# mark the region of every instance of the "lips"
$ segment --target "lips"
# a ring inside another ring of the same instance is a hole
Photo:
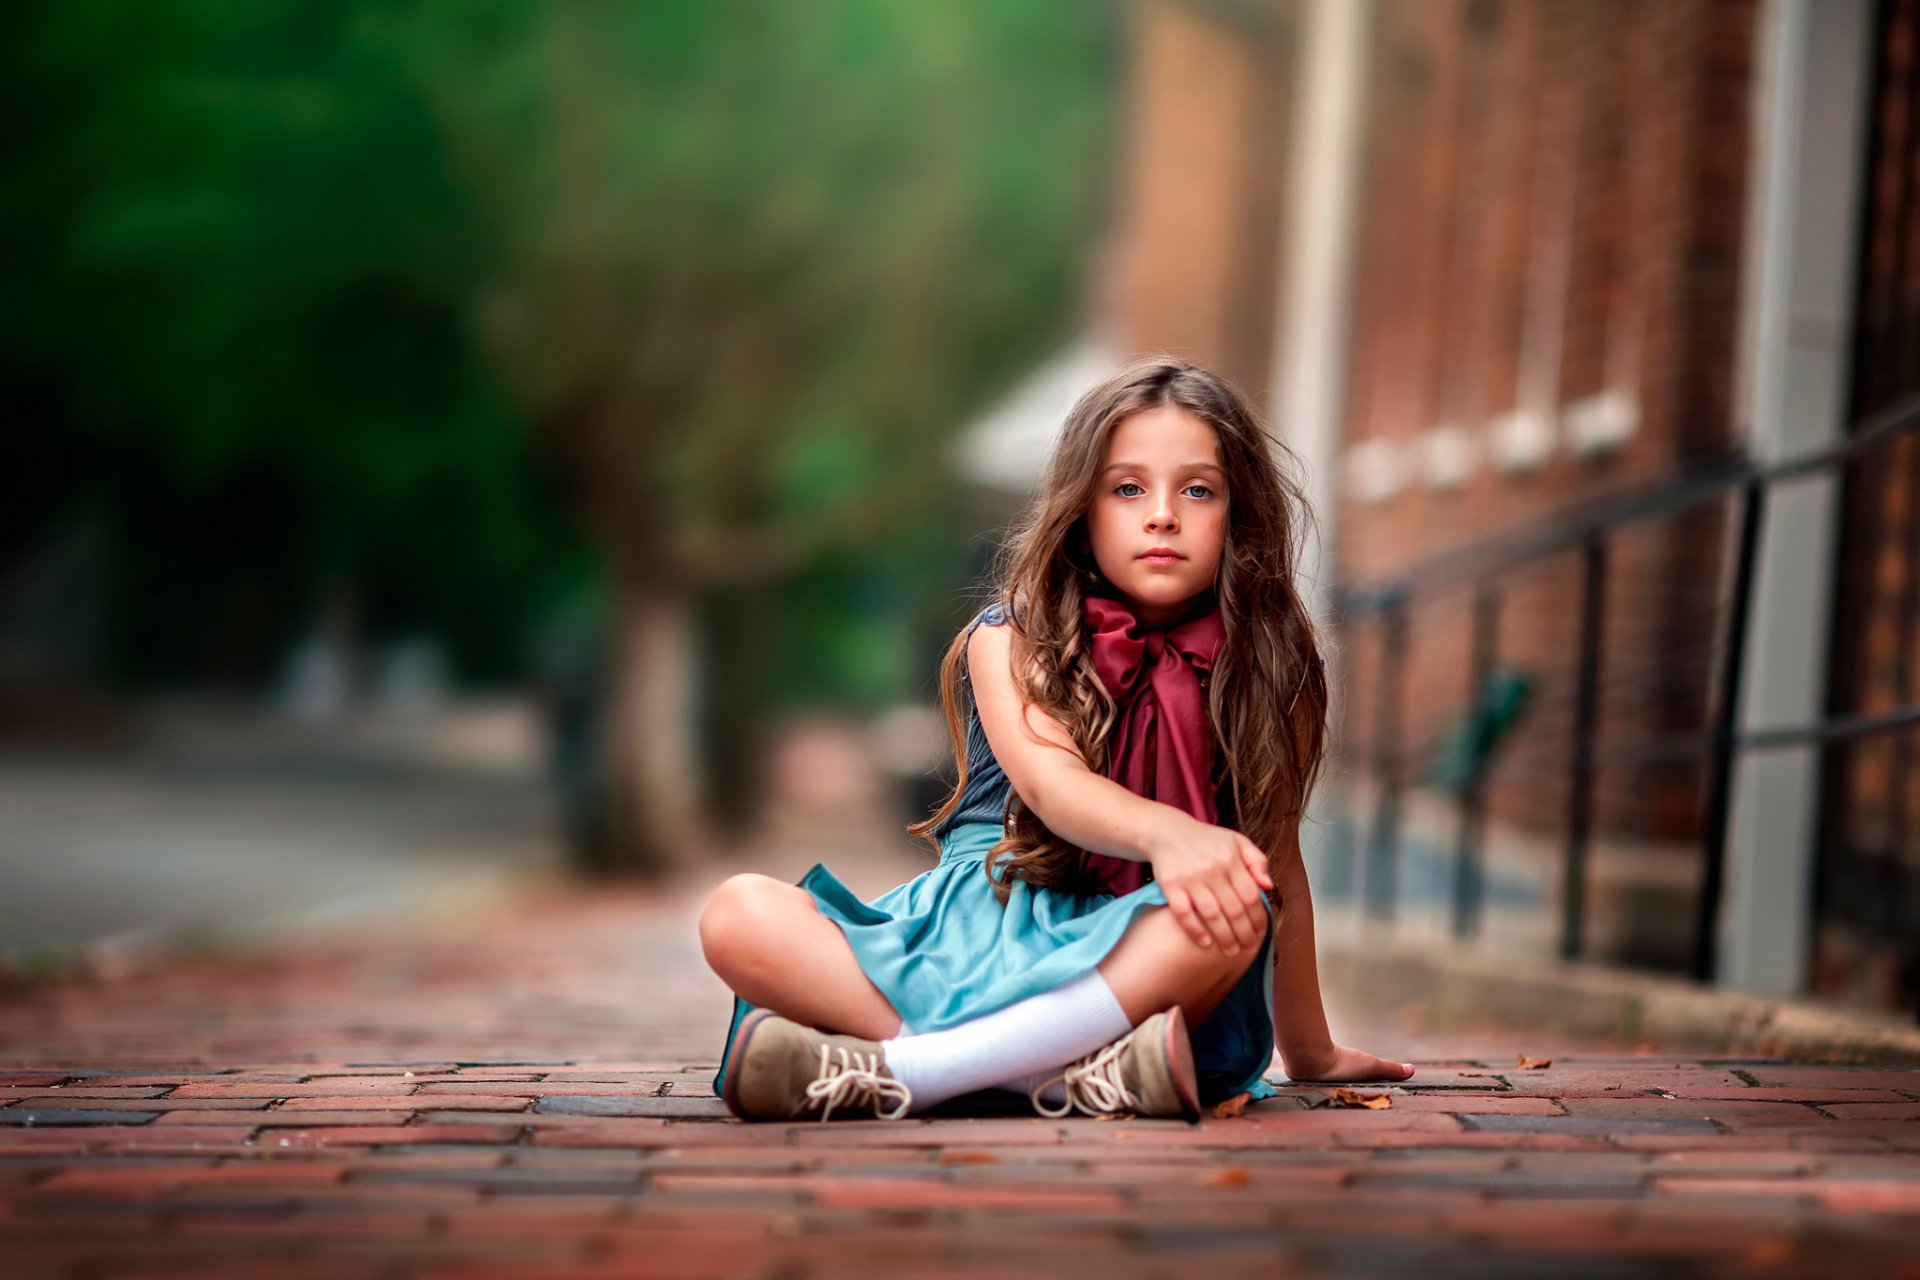
[[[1136,558],[1153,563],[1172,563],[1187,557],[1169,548],[1154,548],[1142,553]]]

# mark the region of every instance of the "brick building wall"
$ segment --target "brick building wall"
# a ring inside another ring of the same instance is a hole
[[[1642,0],[1606,5],[1533,0],[1382,0],[1374,6],[1338,557],[1342,581],[1390,579],[1438,553],[1555,516],[1599,496],[1646,486],[1730,448],[1739,271],[1745,213],[1753,0]],[[1711,506],[1629,531],[1611,541],[1601,698],[1602,737],[1617,743],[1697,730],[1705,724],[1712,685],[1726,512]],[[1561,556],[1513,579],[1501,603],[1499,653],[1537,682],[1535,701],[1501,766],[1491,800],[1496,814],[1545,829],[1564,813],[1581,593],[1578,557]],[[1467,687],[1469,597],[1458,594],[1414,608],[1402,723],[1412,744],[1432,744],[1461,707]],[[1598,818],[1603,828],[1682,837],[1697,827],[1699,769],[1671,764],[1601,770]],[[1378,635],[1359,625],[1344,634],[1345,736],[1353,760],[1370,752]]]
[[[1363,95],[1364,139],[1336,549],[1342,582],[1387,580],[1442,552],[1561,515],[1584,501],[1649,485],[1729,449],[1747,182],[1755,0],[1373,0]],[[1303,20],[1297,0],[1143,0],[1133,8],[1125,147],[1095,308],[1108,335],[1126,351],[1170,350],[1226,373],[1261,404],[1270,403],[1290,160],[1287,150]],[[1711,505],[1612,539],[1601,704],[1602,737],[1616,743],[1700,730],[1709,711],[1729,512]],[[1498,631],[1501,658],[1535,679],[1535,699],[1495,778],[1494,814],[1546,830],[1564,814],[1580,601],[1579,558],[1559,556],[1505,583]],[[1458,592],[1415,608],[1403,706],[1404,736],[1425,755],[1467,700],[1471,595]],[[1603,828],[1680,838],[1697,830],[1700,770],[1686,764],[1601,769],[1598,818]],[[1337,636],[1344,767],[1362,769],[1373,748],[1378,630],[1359,621]]]
[[[1222,373],[1260,404],[1268,399],[1282,238],[1285,150],[1296,47],[1296,7],[1288,0],[1258,3],[1145,0],[1132,11],[1125,136],[1114,222],[1105,250],[1096,305],[1112,341],[1129,352],[1169,351]]]

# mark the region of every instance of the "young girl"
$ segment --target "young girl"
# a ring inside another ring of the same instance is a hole
[[[1297,832],[1322,755],[1328,694],[1315,626],[1294,585],[1305,499],[1274,458],[1285,451],[1223,379],[1176,359],[1139,360],[1084,394],[1071,411],[1036,494],[999,556],[996,599],[953,641],[939,677],[960,771],[954,793],[932,818],[909,829],[937,845],[939,864],[866,904],[819,863],[795,887],[760,875],[734,875],[718,889],[699,923],[707,961],[738,995],[716,1090],[743,1120],[905,1115],[992,1086],[1027,1092],[1040,1113],[1186,1115],[1238,1094],[1273,1095],[1263,1076],[1277,1047],[1289,1079],[1330,1081],[1403,1080],[1414,1069],[1332,1041],[1318,989],[1310,899]]]

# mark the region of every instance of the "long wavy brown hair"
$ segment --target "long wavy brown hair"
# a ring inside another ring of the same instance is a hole
[[[1265,852],[1278,885],[1276,853],[1289,826],[1299,824],[1324,754],[1328,692],[1318,628],[1297,590],[1295,575],[1311,513],[1298,480],[1299,458],[1265,428],[1242,396],[1224,378],[1176,358],[1158,356],[1135,361],[1087,391],[1072,407],[1031,502],[1010,528],[993,565],[992,590],[1011,615],[1013,663],[1027,698],[1058,718],[1093,771],[1108,774],[1108,737],[1117,717],[1115,704],[1094,671],[1082,602],[1098,582],[1086,522],[1108,438],[1120,420],[1142,410],[1174,406],[1210,425],[1217,435],[1228,482],[1228,528],[1215,591],[1225,632],[1208,691],[1208,713],[1216,744],[1214,780],[1222,816]],[[1083,893],[1094,887],[1085,852],[1059,838],[1009,789],[1005,836],[988,852],[986,869],[1004,906],[1012,879]],[[967,631],[947,648],[938,682],[959,771],[953,793],[931,817],[907,829],[937,846],[934,831],[956,811],[968,783],[962,693]]]

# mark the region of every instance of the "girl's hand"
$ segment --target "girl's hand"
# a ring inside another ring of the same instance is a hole
[[[1155,881],[1160,884],[1176,919],[1198,946],[1219,946],[1225,955],[1237,955],[1243,947],[1256,948],[1267,931],[1267,916],[1260,903],[1263,892],[1273,889],[1266,857],[1251,841],[1237,831],[1199,821],[1175,810],[1167,810],[1167,820],[1147,841]]]
[[[1283,1058],[1283,1068],[1288,1078],[1294,1081],[1332,1082],[1397,1081],[1409,1078],[1415,1072],[1414,1064],[1389,1061],[1357,1049],[1335,1045],[1330,1056],[1323,1060],[1297,1063]]]

